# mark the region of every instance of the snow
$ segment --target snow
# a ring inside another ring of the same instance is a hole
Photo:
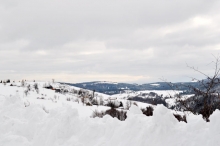
[[[163,95],[163,97],[170,96],[174,96],[174,95],[179,93],[183,91],[171,90],[145,90],[143,91],[138,91],[138,93],[148,93],[153,92],[158,94],[159,95]]]
[[[174,95],[182,92],[183,91],[171,90],[146,90],[142,91],[136,91],[136,92],[134,91],[130,91],[125,93],[112,95],[112,97],[118,97],[120,99],[126,99],[130,97],[133,97],[138,95],[142,95],[144,93],[148,93],[153,92],[159,95],[159,96],[163,95],[163,97],[167,97],[174,96]],[[145,98],[144,95],[143,98]]]
[[[173,97],[175,98],[170,98],[165,100],[166,102],[166,104],[167,102],[169,106],[172,106],[176,104],[176,98],[178,97]],[[183,100],[185,100],[193,96],[194,96],[194,94],[191,94],[187,95],[182,95],[180,98]]]
[[[156,86],[160,86],[160,84],[151,84],[149,85]]]
[[[96,109],[96,106],[90,107],[84,106],[75,102],[66,101],[65,95],[59,94],[51,90],[40,88],[40,95],[44,94],[46,99],[42,100],[36,98],[39,94],[32,92],[27,96],[23,96],[23,87],[11,87],[0,84],[0,145],[3,146],[148,146],[146,145],[155,146],[220,146],[220,124],[220,111],[216,110],[210,118],[210,123],[206,123],[201,116],[189,114],[187,117],[188,123],[178,122],[173,115],[173,112],[162,105],[155,106],[154,115],[151,117],[147,117],[140,111],[139,107],[132,105],[127,114],[128,118],[123,122],[109,116],[104,116],[104,118],[90,118],[92,111]],[[59,96],[59,100],[53,101],[49,99],[55,95]],[[28,101],[30,102],[30,106],[26,107],[23,104]],[[99,110],[103,110],[108,107],[99,107]]]
[[[119,84],[117,82],[105,81],[99,81],[95,83],[93,84]]]

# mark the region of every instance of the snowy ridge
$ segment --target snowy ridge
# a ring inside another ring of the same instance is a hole
[[[126,92],[126,90],[129,90],[137,92],[137,91],[152,90],[164,91],[165,90],[173,90],[167,82],[159,82],[143,84],[138,85],[138,84],[120,83],[101,81],[97,81],[99,82],[87,82],[72,84],[73,83],[68,83],[66,84],[72,85],[76,87],[84,88],[86,89],[95,90],[101,93],[107,94],[110,95],[118,94],[124,92]],[[187,85],[191,85],[196,87],[200,84],[197,82],[181,82],[177,83],[171,83],[175,86],[178,86],[178,90],[184,91],[188,90]]]
[[[104,81],[99,81],[95,83],[93,84],[119,84],[116,82]]]
[[[149,85],[156,86],[160,86],[160,84],[151,84]]]

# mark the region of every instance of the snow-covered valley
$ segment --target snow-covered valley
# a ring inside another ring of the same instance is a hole
[[[220,146],[220,125],[220,111],[218,110],[211,115],[209,123],[205,122],[201,115],[187,114],[187,123],[178,121],[173,115],[174,111],[168,109],[162,105],[153,106],[154,109],[153,116],[145,116],[140,109],[149,106],[147,103],[136,102],[137,106],[131,103],[131,107],[127,110],[127,117],[125,121],[121,121],[106,114],[103,118],[93,118],[91,117],[94,111],[103,111],[111,108],[107,106],[99,106],[95,105],[91,106],[87,106],[79,100],[78,94],[64,94],[58,93],[54,90],[43,88],[45,86],[45,82],[38,82],[39,94],[34,90],[33,86],[36,82],[26,82],[24,87],[18,87],[22,84],[19,82],[6,85],[0,83],[0,145],[3,146],[148,146],[166,146],[170,145],[177,146]],[[104,102],[110,99],[121,101],[124,106],[119,110],[125,110],[127,99],[128,94],[114,95],[111,96],[99,93],[96,93],[97,98],[101,99],[102,98]],[[62,85],[58,83],[49,83],[54,87],[62,87],[71,90],[80,90],[77,87]],[[171,95],[172,93],[165,91],[161,91],[157,94],[166,94]],[[30,90],[26,95],[27,86],[30,85]],[[145,91],[146,94],[152,91]]]

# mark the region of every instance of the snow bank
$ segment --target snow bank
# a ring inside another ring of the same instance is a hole
[[[170,110],[161,105],[157,106],[155,109],[153,117],[147,117],[142,114],[138,107],[132,106],[128,112],[128,118],[123,122],[109,116],[105,116],[102,120],[98,118],[80,117],[78,110],[70,106],[59,107],[51,110],[48,114],[40,106],[32,104],[30,107],[24,107],[23,101],[16,97],[1,97],[0,108],[0,145],[3,146],[80,146],[158,146],[166,145],[173,146],[220,146],[220,124],[220,111],[216,111],[210,118],[211,122],[207,123],[199,116],[190,115],[188,118],[188,123],[179,122],[175,119]]]

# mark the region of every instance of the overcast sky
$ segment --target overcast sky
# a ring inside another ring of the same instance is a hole
[[[9,78],[15,80],[25,79],[34,80],[51,80],[53,77],[56,81],[71,82],[98,81],[110,81],[136,83],[145,83],[161,81],[161,78],[174,82],[179,81],[190,81],[191,77],[204,78],[200,74],[196,73],[188,68],[186,64],[197,67],[206,73],[211,74],[213,70],[213,64],[209,63],[214,60],[213,55],[218,56],[220,48],[220,0],[18,0],[0,0],[0,75],[1,79],[5,79]]]

